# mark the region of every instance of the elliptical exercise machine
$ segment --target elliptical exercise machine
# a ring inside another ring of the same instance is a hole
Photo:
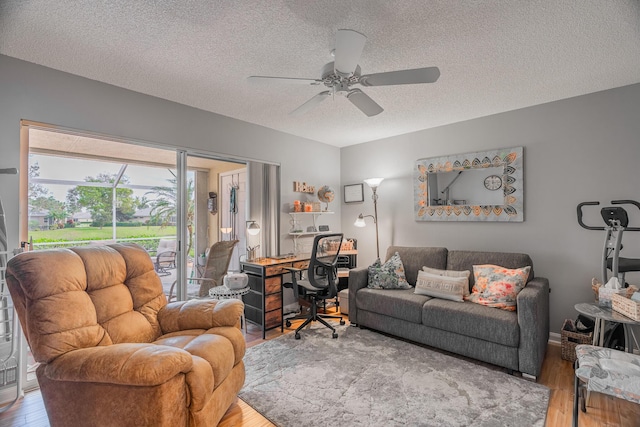
[[[607,283],[609,279],[607,270],[611,270],[611,277],[617,277],[622,286],[626,288],[625,279],[625,273],[630,272],[640,272],[640,258],[626,258],[620,257],[620,253],[623,248],[622,241],[624,231],[640,231],[640,227],[628,227],[629,221],[627,211],[620,206],[603,207],[601,210],[601,215],[606,225],[597,227],[584,224],[582,219],[583,213],[583,206],[596,205],[600,202],[595,201],[591,202],[583,202],[577,205],[577,217],[579,225],[588,230],[606,231],[606,234],[603,251],[601,276],[603,285]],[[640,203],[632,200],[615,200],[611,202],[614,205],[631,205],[636,206],[640,211]]]
[[[620,283],[622,287],[627,287],[625,280],[625,273],[640,271],[640,259],[620,257],[620,253],[623,248],[622,239],[625,231],[640,231],[640,227],[628,227],[629,222],[626,210],[620,206],[603,207],[600,212],[605,224],[599,227],[586,225],[582,220],[583,206],[599,205],[599,202],[584,202],[577,205],[578,224],[588,230],[606,231],[603,251],[601,272],[602,286],[609,282],[608,271],[611,271],[611,277],[616,277]],[[632,350],[634,342],[638,346],[632,329],[625,323],[610,322],[605,330],[604,321],[596,319],[594,335],[600,335],[600,345],[621,350]],[[632,200],[613,200],[612,205],[632,205],[640,209],[640,203]]]

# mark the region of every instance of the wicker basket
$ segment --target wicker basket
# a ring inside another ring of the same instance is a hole
[[[573,332],[575,327],[572,319],[565,319],[561,332],[561,359],[574,362],[576,359],[575,347],[580,344],[592,344],[593,332],[587,333]]]
[[[632,300],[624,295],[615,294],[611,296],[612,303],[612,309],[636,321],[640,321],[640,303]]]

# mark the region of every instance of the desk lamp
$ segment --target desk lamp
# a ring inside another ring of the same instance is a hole
[[[249,220],[251,221],[246,221],[247,227],[246,225],[247,241],[246,249],[247,253],[247,260],[252,261],[256,259],[256,251],[260,245],[258,245],[251,247],[248,244],[248,236],[257,236],[260,232],[260,227],[258,223],[254,220]]]

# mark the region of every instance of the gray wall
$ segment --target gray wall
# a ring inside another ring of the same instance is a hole
[[[328,184],[338,192],[340,185],[362,182],[366,177],[381,176],[386,178],[379,190],[381,251],[391,244],[441,246],[454,249],[501,250],[527,252],[534,258],[536,273],[551,280],[552,330],[558,331],[564,317],[575,317],[574,302],[592,300],[589,285],[592,276],[598,276],[603,235],[580,228],[575,221],[575,207],[579,201],[598,200],[604,204],[614,199],[640,199],[640,140],[640,85],[630,86],[340,149],[251,124],[54,70],[0,55],[0,168],[17,167],[19,160],[19,120],[24,119],[146,142],[159,147],[180,147],[206,152],[280,163],[282,185],[281,252],[290,251],[288,204],[302,195],[293,192],[293,181],[304,181],[317,186]],[[521,223],[453,223],[415,222],[413,217],[411,172],[415,159],[511,146],[525,146],[525,221]],[[346,236],[359,238],[359,265],[370,264],[375,256],[374,232],[372,226],[360,230],[352,225],[358,213],[372,213],[371,191],[365,187],[365,203],[344,205],[336,199],[329,208],[338,214],[322,216],[322,222],[337,230],[341,222]],[[18,177],[2,175],[0,179],[0,194],[6,209],[10,247],[18,245]],[[627,256],[640,257],[640,233],[629,233],[624,240]],[[638,275],[629,277],[631,283],[640,284]],[[640,224],[640,214],[631,219]],[[600,221],[595,214],[591,221]]]
[[[292,200],[300,198],[300,194],[293,192],[293,181],[304,181],[319,187],[326,184],[338,189],[340,182],[340,152],[338,148],[179,104],[47,68],[6,56],[0,54],[0,157],[0,168],[19,167],[19,141],[20,120],[24,119],[133,140],[145,141],[157,147],[181,147],[199,152],[239,157],[277,163],[281,165],[281,194],[282,208],[281,221],[281,251],[291,251],[292,241],[286,234],[289,229],[289,217],[286,213]],[[2,175],[0,179],[0,194],[7,212],[9,247],[18,246],[18,177]],[[332,208],[339,213],[326,219],[333,229],[338,229],[340,222],[340,203],[334,202]]]
[[[604,232],[588,231],[577,225],[576,206],[581,201],[598,201],[607,205],[614,199],[640,199],[640,84],[637,84],[408,134],[345,148],[340,152],[342,185],[361,182],[364,178],[379,176],[386,178],[378,189],[378,201],[381,253],[383,257],[388,245],[427,246],[442,246],[453,249],[525,252],[533,257],[536,275],[549,278],[551,290],[551,331],[559,332],[564,318],[575,318],[577,314],[573,308],[575,303],[593,300],[590,284],[593,276],[599,277]],[[521,223],[435,222],[415,222],[413,213],[412,168],[416,159],[506,147],[524,146],[525,221]],[[361,229],[352,226],[359,212],[373,214],[370,189],[365,186],[365,203],[342,205],[342,228],[346,236],[358,238],[359,266],[370,264],[375,258],[375,233],[372,225]],[[626,257],[640,258],[640,232],[629,233],[623,238]],[[628,209],[635,226],[640,226],[640,213],[633,206]],[[588,219],[597,225],[602,224],[598,207]],[[640,287],[640,275],[627,276],[627,281]]]

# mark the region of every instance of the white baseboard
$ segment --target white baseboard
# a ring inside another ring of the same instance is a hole
[[[554,345],[561,345],[561,335],[558,333],[550,332],[549,337],[549,341],[548,339],[549,344]]]
[[[560,346],[561,344],[561,335],[558,333],[550,332],[549,337],[548,343],[551,345],[556,345]],[[640,353],[640,349],[637,348],[636,349],[634,345],[633,353],[639,355]]]

